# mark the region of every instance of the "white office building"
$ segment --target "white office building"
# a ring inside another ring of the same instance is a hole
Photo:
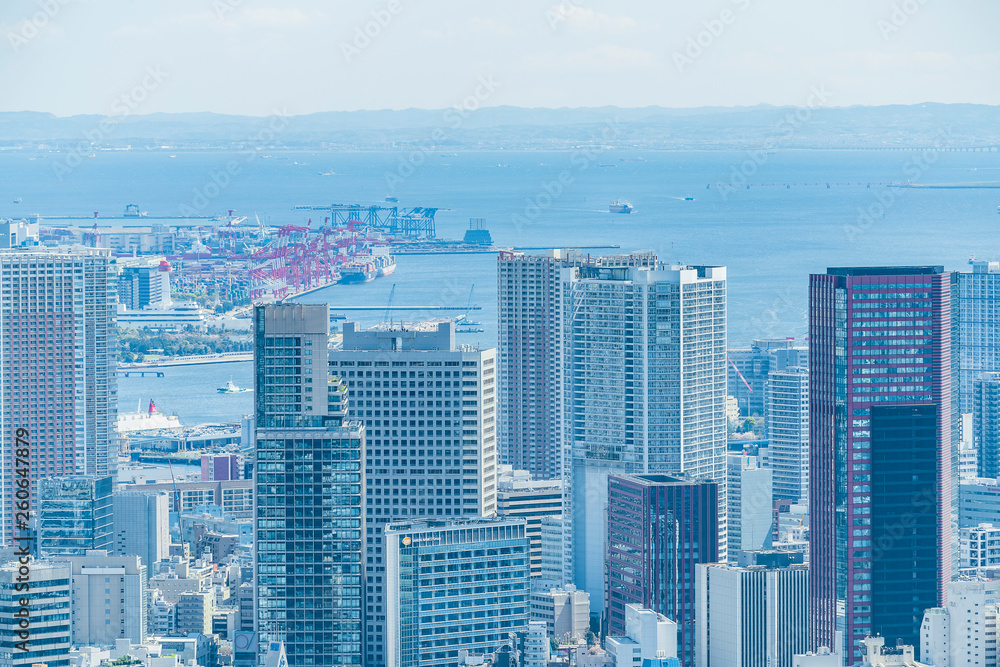
[[[652,267],[577,266],[563,269],[560,393],[566,494],[567,537],[574,546],[567,578],[589,592],[593,611],[604,609],[608,476],[610,472],[686,474],[719,482],[719,537],[721,557],[726,553],[726,271],[724,267],[661,265]]]
[[[640,667],[649,661],[677,659],[677,626],[675,622],[649,609],[644,609],[636,605],[630,604],[625,606],[626,635],[606,638],[605,647],[615,667]]]
[[[345,323],[342,346],[330,352],[330,373],[346,384],[351,401],[351,416],[365,424],[367,434],[365,515],[366,523],[364,570],[366,581],[365,627],[366,660],[369,667],[388,664],[384,648],[386,626],[385,557],[381,540],[385,525],[393,521],[491,516],[497,512],[496,390],[496,349],[456,345],[453,323],[445,322],[430,330],[359,331],[353,323]]]
[[[697,649],[696,654],[698,667],[793,667],[793,656],[808,651],[808,566],[802,564],[801,554],[767,551],[741,554],[742,565],[716,564],[697,565],[696,622]]]
[[[728,534],[729,558],[734,561],[739,551],[751,551],[763,549],[771,537],[773,522],[772,499],[772,469],[762,467],[759,457],[740,453],[730,453],[728,473]]]
[[[569,642],[575,640],[583,640],[590,628],[590,605],[589,596],[586,591],[578,590],[574,585],[568,585],[564,588],[539,589],[535,587],[531,594],[530,613],[532,621],[543,621],[546,625],[547,636],[562,642]]]
[[[808,499],[809,415],[808,399],[809,395],[808,369],[803,367],[791,367],[768,372],[765,395],[769,466],[773,471],[773,498],[798,502]]]
[[[921,645],[920,656],[923,662],[936,667],[964,667],[968,666],[997,667],[997,620],[1000,601],[1000,582],[988,580],[959,580],[948,584],[948,601],[946,607],[929,609],[925,611],[921,628]]]
[[[522,633],[528,629],[530,600],[528,540],[523,519],[453,518],[426,518],[392,523],[385,527],[386,627],[385,662],[392,667],[449,667],[458,663],[460,650],[471,654],[490,654],[506,644],[511,633]]]
[[[147,627],[147,569],[140,561],[139,556],[110,556],[100,551],[94,551],[85,556],[66,557],[71,569],[71,600],[72,638],[76,645],[110,646],[120,639],[126,639],[137,645],[145,642]]]

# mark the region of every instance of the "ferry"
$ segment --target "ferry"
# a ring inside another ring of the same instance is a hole
[[[251,391],[251,389],[245,388],[241,388],[235,385],[231,377],[227,384],[223,387],[218,388],[217,392],[226,394],[233,393],[242,393]]]
[[[158,413],[154,402],[151,398],[146,412],[141,411],[141,407],[137,407],[136,412],[122,413],[117,414],[117,432],[126,433],[171,428],[178,428],[182,427],[178,416]]]
[[[617,214],[630,214],[633,210],[633,206],[627,201],[617,200],[609,205],[609,212]]]

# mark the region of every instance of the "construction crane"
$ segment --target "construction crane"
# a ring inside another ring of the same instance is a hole
[[[469,319],[473,303],[472,303],[475,284],[472,284],[466,311],[464,315],[460,316],[457,321],[464,325],[473,326],[480,326],[482,322],[471,321]]]
[[[396,285],[394,282],[390,291],[384,317],[382,321],[384,323],[388,322],[390,330],[392,325],[391,318],[391,307],[394,295]]]

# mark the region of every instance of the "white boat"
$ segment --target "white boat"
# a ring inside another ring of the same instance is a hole
[[[119,413],[117,417],[117,429],[119,433],[127,433],[170,428],[178,428],[182,426],[177,415],[167,415],[157,412],[154,401],[150,400],[146,413],[137,408],[136,412],[124,413]]]
[[[217,388],[219,393],[242,393],[251,391],[251,389],[245,388],[241,388],[234,384],[234,383],[231,377],[230,379],[224,387]]]

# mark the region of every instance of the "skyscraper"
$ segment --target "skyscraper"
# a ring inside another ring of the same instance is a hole
[[[1000,475],[1000,373],[983,373],[971,383],[971,396],[968,398],[972,415],[973,439],[977,452],[978,471],[979,477],[995,479]]]
[[[387,616],[385,650],[385,662],[392,667],[429,667],[458,665],[461,650],[474,654],[491,653],[508,641],[509,634],[527,631],[530,602],[528,543],[523,519],[435,519],[392,522],[385,529]]]
[[[701,266],[613,267],[587,265],[562,269],[563,297],[560,380],[567,516],[572,518],[567,533],[573,544],[572,581],[589,593],[594,610],[604,609],[604,558],[607,539],[608,473],[679,473],[718,482],[717,538],[723,559],[726,548],[726,279],[726,268]]]
[[[480,517],[496,513],[496,350],[456,345],[453,324],[446,321],[430,331],[358,331],[352,323],[345,323],[342,346],[330,354],[330,372],[346,385],[351,402],[351,416],[365,424],[367,443],[365,463],[366,486],[365,505],[366,658],[368,667],[387,664],[384,650],[386,617],[385,563],[383,551],[383,528],[388,522],[431,518]]]
[[[971,413],[975,382],[985,372],[1000,372],[1000,347],[997,343],[1000,338],[1000,262],[975,261],[970,273],[957,273],[957,302],[955,308],[957,324],[956,328],[959,374],[959,385],[956,389],[958,393],[961,413]]]
[[[647,253],[607,257],[591,256],[578,250],[554,249],[543,255],[528,255],[517,252],[502,252],[498,260],[498,300],[500,372],[500,403],[504,408],[500,415],[500,462],[521,470],[528,470],[534,479],[548,479],[561,476],[561,424],[557,417],[560,399],[558,359],[561,345],[563,305],[561,269],[572,266],[655,266],[657,256]]]
[[[807,369],[802,367],[790,367],[784,370],[769,371],[765,391],[766,417],[768,444],[768,462],[773,471],[773,493],[775,498],[796,502],[807,499],[808,488],[809,426],[809,374]]]
[[[608,597],[606,609],[609,636],[626,635],[626,606],[631,604],[650,609],[676,622],[678,655],[681,664],[690,667],[694,664],[695,637],[696,564],[718,561],[718,485],[714,482],[656,474],[641,475],[610,475],[609,482],[608,546],[606,554],[608,573]]]
[[[324,304],[278,304],[254,306],[254,335],[256,448],[255,453],[255,530],[256,628],[261,648],[283,641],[290,665],[362,667],[364,619],[363,595],[364,477],[365,428],[362,424],[346,420],[348,401],[347,386],[328,375],[329,308]]]
[[[81,249],[45,251],[22,249],[0,250],[0,281],[4,285],[0,301],[0,489],[0,543],[10,544],[12,538],[14,495],[11,488],[15,465],[14,432],[19,428],[29,431],[30,466],[18,465],[29,470],[33,508],[38,481],[47,477],[88,474],[100,476],[114,475],[117,468],[117,437],[115,423],[117,411],[117,344],[115,317],[115,281],[108,250]]]
[[[940,267],[893,267],[885,268],[834,268],[810,278],[810,575],[811,645],[833,646],[835,631],[843,627],[848,662],[861,659],[858,641],[878,633],[917,646],[923,609],[942,605],[952,566],[950,508],[952,500],[951,277]]]

